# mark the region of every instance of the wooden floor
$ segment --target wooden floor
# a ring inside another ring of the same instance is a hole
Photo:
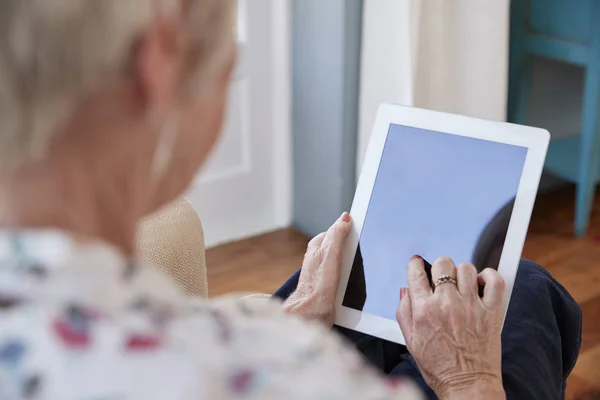
[[[540,196],[537,201],[523,256],[536,261],[550,271],[556,279],[566,287],[583,309],[583,343],[579,361],[567,383],[567,400],[583,400],[600,399],[600,193],[596,197],[595,212],[587,237],[580,239],[573,238],[574,188],[568,187]],[[300,266],[308,239],[293,229],[288,229],[207,250],[207,256],[209,291],[211,296],[233,292],[270,293],[277,289],[284,280]]]

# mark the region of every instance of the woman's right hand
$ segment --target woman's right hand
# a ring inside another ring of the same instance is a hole
[[[505,394],[502,386],[501,363],[501,345],[502,305],[505,283],[496,270],[486,269],[478,275],[475,267],[469,263],[461,263],[457,269],[450,258],[441,258],[435,261],[432,267],[433,283],[442,275],[448,275],[456,279],[457,284],[445,283],[432,290],[425,271],[422,257],[415,256],[408,263],[408,289],[401,289],[397,319],[405,338],[408,349],[415,360],[425,380],[441,399],[463,399],[468,398],[505,399]],[[479,297],[477,284],[484,285],[484,297]]]

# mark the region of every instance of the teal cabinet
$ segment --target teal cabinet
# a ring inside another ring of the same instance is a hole
[[[600,0],[512,0],[511,5],[511,19],[509,97],[507,120],[516,123],[523,123],[530,96],[532,80],[532,56],[539,56],[584,67],[585,75],[583,92],[582,129],[578,136],[551,141],[546,163],[546,169],[564,179],[577,184],[575,223],[575,232],[578,237],[586,233],[590,217],[596,185],[600,175]]]

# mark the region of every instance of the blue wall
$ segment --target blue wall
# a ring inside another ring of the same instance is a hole
[[[355,188],[355,172],[357,132],[360,52],[362,21],[362,0],[294,0],[292,16],[293,24],[292,62],[293,70],[293,108],[292,112],[293,140],[293,201],[293,224],[307,235],[312,236],[327,229],[343,210],[349,210]]]

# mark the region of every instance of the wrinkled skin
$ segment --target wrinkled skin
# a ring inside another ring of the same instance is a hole
[[[456,279],[457,284],[445,283],[433,290],[425,272],[423,259],[415,255],[409,262],[407,270],[409,288],[402,288],[400,294],[401,299],[396,316],[410,352],[416,361],[425,380],[442,400],[467,399],[506,399],[502,385],[501,356],[502,303],[505,285],[498,272],[492,269],[487,269],[478,274],[475,266],[469,263],[461,263],[457,269],[450,258],[441,258],[435,261],[432,267],[432,276],[434,283],[441,275],[448,275]],[[350,216],[345,213],[327,230],[310,241],[305,255],[297,289],[284,303],[284,310],[307,319],[319,321],[328,326],[332,326],[335,319],[335,302],[340,278],[342,250],[351,228]],[[478,285],[484,286],[483,298],[479,296]]]
[[[475,266],[469,263],[461,263],[457,269],[450,258],[440,258],[432,265],[432,275],[434,283],[442,274],[456,278],[457,284],[449,283],[442,284],[433,290],[427,279],[422,258],[415,256],[408,263],[408,288],[401,289],[401,299],[397,314],[397,319],[405,338],[408,349],[416,361],[425,380],[440,398],[464,398],[468,395],[489,398],[504,398],[501,371],[501,347],[502,303],[505,285],[498,272],[492,269],[486,269],[478,275]],[[484,296],[479,298],[478,291],[478,284],[484,286]]]
[[[310,241],[304,259],[297,289],[287,300],[284,305],[284,309],[289,312],[303,317],[308,320],[318,320],[329,326],[333,325],[335,318],[335,302],[341,271],[341,260],[344,243],[351,229],[351,220],[348,214],[344,213],[327,231],[318,235]]]

